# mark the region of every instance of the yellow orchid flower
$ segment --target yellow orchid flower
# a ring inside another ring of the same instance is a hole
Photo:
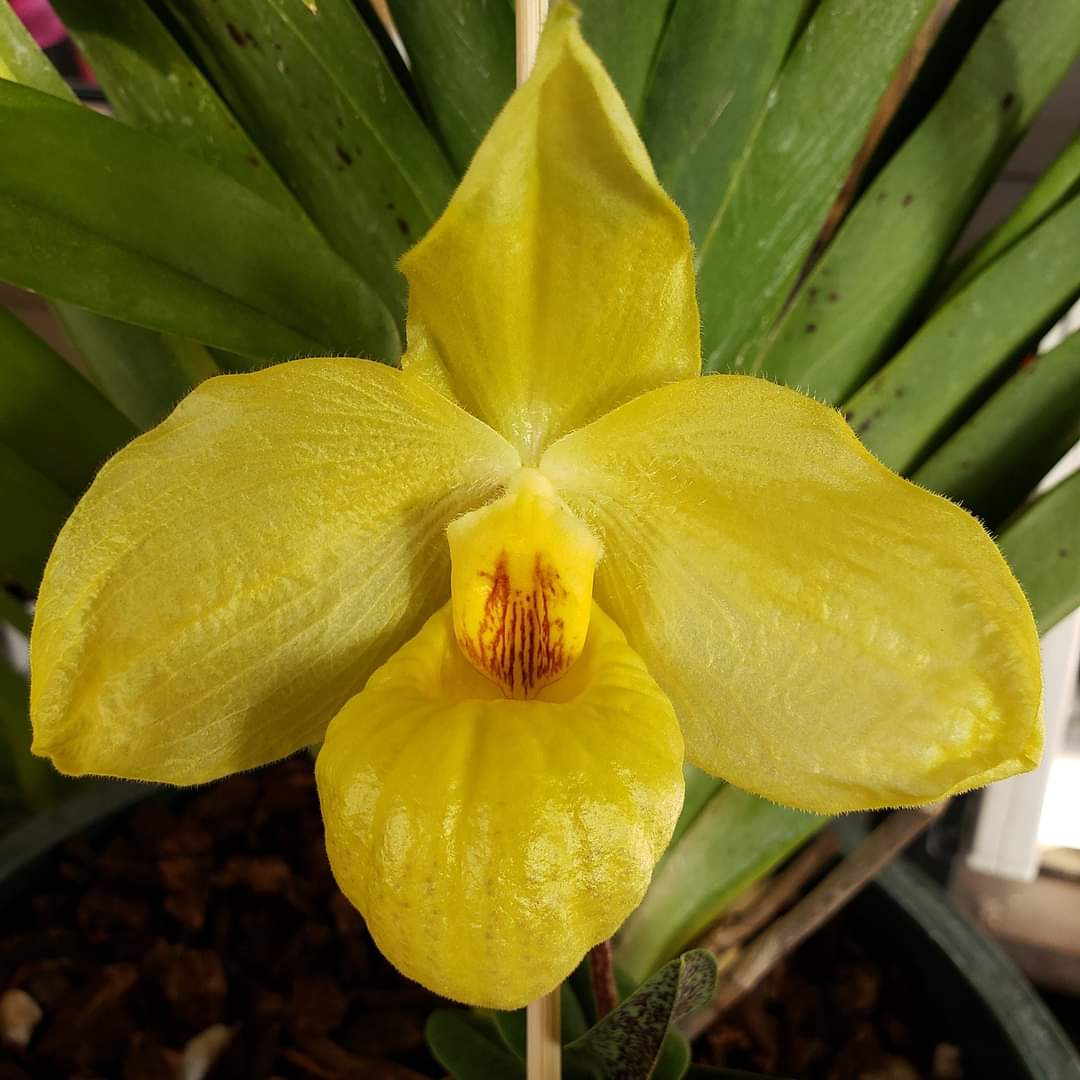
[[[1029,606],[993,543],[974,518],[876,463],[835,411],[763,379],[700,375],[698,320],[688,226],[661,187],[619,96],[564,5],[551,14],[533,75],[498,117],[444,215],[402,263],[411,291],[403,370],[351,359],[308,359],[203,383],[160,425],[111,459],[61,532],[43,580],[32,638],[34,748],[64,770],[194,784],[262,764],[324,739],[316,767],[331,866],[386,956],[406,974],[451,999],[509,1009],[549,991],[639,903],[681,808],[683,759],[778,802],[821,812],[927,802],[1033,767],[1041,747],[1039,649]]]

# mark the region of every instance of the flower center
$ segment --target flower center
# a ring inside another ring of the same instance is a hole
[[[500,686],[507,697],[526,699],[562,676],[580,655],[588,632],[594,569],[600,553],[599,543],[584,524],[571,513],[557,497],[550,483],[535,469],[522,469],[514,476],[504,497],[453,522],[448,529],[452,568],[451,583],[454,630],[459,647],[473,666]]]

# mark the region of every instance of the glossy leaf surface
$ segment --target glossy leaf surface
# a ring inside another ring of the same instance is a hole
[[[1005,527],[999,541],[1003,553],[1015,571],[1032,603],[1040,631],[1044,633],[1080,605],[1080,472],[1076,472],[1034,502]]]
[[[953,243],[976,204],[1047,97],[1064,76],[1080,48],[1080,5],[1064,5],[1055,0],[1005,0],[992,16],[939,102],[869,187],[806,282],[769,343],[753,361],[753,368],[835,403],[855,391],[873,367]]]
[[[1075,333],[1045,355],[1028,357],[1010,379],[913,474],[913,481],[961,502],[984,520],[997,523],[1020,504],[1055,463],[1080,439],[1080,333]]]
[[[955,274],[949,273],[949,267],[943,276],[947,282],[946,298],[959,291],[995,259],[1006,251],[1057,208],[1080,190],[1080,133],[1064,149],[1058,157],[1035,182],[1012,214],[994,230],[964,259],[960,261]]]
[[[190,32],[204,62],[219,85],[229,105],[327,239],[377,293],[400,322],[404,316],[405,283],[395,267],[400,256],[423,235],[442,210],[453,189],[454,175],[447,159],[406,96],[379,45],[350,0],[322,0],[310,5],[294,0],[169,0],[170,9]]]
[[[222,373],[209,351],[197,342],[167,334],[157,334],[144,328],[104,317],[70,304],[56,304],[56,310],[65,331],[78,348],[90,377],[108,399],[137,429],[146,430],[163,420],[188,393],[203,380]],[[258,362],[232,357],[237,365],[257,366]]]
[[[659,1059],[670,1025],[707,1003],[714,990],[716,982],[716,960],[705,950],[693,950],[672,961],[645,981],[632,995],[604,1017],[579,1039],[567,1046],[564,1055],[568,1064],[601,1080],[626,1080],[650,1076]]]
[[[828,822],[827,818],[774,805],[727,784],[714,794],[660,864],[644,901],[623,927],[618,940],[617,961],[638,982],[692,941],[749,885],[761,878]]]
[[[0,169],[0,279],[124,320],[198,339],[264,362],[312,352],[340,352],[393,360],[399,345],[389,314],[358,277],[313,234],[232,179],[159,139],[55,98],[12,83],[0,82],[0,117],[5,129],[5,150]]]
[[[54,6],[79,49],[86,55],[116,117],[124,122],[162,136],[179,148],[207,161],[277,206],[282,211],[303,220],[302,211],[199,69],[152,11],[147,0],[56,0]]]
[[[765,111],[767,99],[810,3],[805,0],[789,0],[772,6],[765,19],[758,0],[677,0],[659,50],[655,72],[645,104],[642,132],[661,181],[686,215],[696,243],[701,244],[741,167]]]
[[[0,442],[0,489],[3,493],[5,512],[4,526],[0,531],[0,578],[4,583],[15,582],[31,593],[36,589],[50,549],[72,506],[72,498],[9,447]]]
[[[643,103],[649,89],[656,55],[674,0],[634,0],[630,3],[620,0],[577,0],[582,13],[582,32],[611,76],[631,115],[636,120],[641,117]]]
[[[702,314],[705,371],[746,369],[783,305],[859,149],[879,101],[934,0],[823,0],[801,35],[768,100],[768,106],[726,198],[698,240],[697,257],[699,292]]]
[[[524,1080],[525,1074],[524,1064],[502,1043],[492,1026],[460,1009],[437,1009],[429,1016],[425,1026],[425,1038],[435,1057],[457,1080]]]
[[[900,352],[847,402],[844,413],[866,447],[889,467],[906,473],[921,462],[977,397],[1025,347],[1033,343],[1080,290],[1080,194],[1039,225],[934,314]]]
[[[105,459],[136,434],[132,425],[96,389],[63,358],[6,309],[0,309],[0,440],[19,453],[27,462],[72,496],[82,494]]]
[[[391,0],[390,9],[411,61],[412,76],[457,171],[464,172],[478,145],[515,86],[514,11],[505,0]]]

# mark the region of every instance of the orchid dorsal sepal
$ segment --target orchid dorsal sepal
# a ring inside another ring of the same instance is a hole
[[[455,634],[459,647],[476,669],[499,685],[507,697],[525,699],[562,677],[582,652],[589,627],[594,570],[601,551],[600,544],[587,527],[565,507],[546,478],[536,469],[524,468],[511,478],[504,497],[453,522],[447,531],[451,555],[451,587]]]

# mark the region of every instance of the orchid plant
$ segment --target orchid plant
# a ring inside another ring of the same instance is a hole
[[[442,217],[401,263],[410,286],[406,352],[400,370],[352,358],[306,359],[202,383],[165,421],[111,458],[63,528],[43,577],[31,642],[33,747],[64,772],[199,784],[321,742],[316,771],[332,868],[384,954],[407,975],[453,1000],[509,1010],[548,993],[638,905],[681,811],[684,761],[779,803],[820,812],[922,804],[1031,768],[1039,761],[1041,685],[1037,631],[1024,595],[983,527],[964,510],[888,471],[861,446],[837,411],[768,381],[745,375],[702,376],[692,251],[686,220],[661,187],[619,93],[579,33],[577,12],[563,4],[551,13],[533,75],[502,110]]]
[[[551,11],[532,76],[502,105],[497,69],[440,99],[426,80],[450,5],[394,3],[437,146],[397,87],[392,61],[357,67],[357,13],[341,0],[164,4],[57,0],[128,128],[51,97],[66,92],[11,27],[0,0],[0,107],[14,151],[0,159],[0,278],[50,295],[99,385],[144,433],[114,453],[85,491],[92,468],[134,429],[42,344],[0,320],[0,343],[81,419],[24,444],[28,462],[66,495],[44,499],[16,577],[38,596],[31,643],[33,748],[63,771],[196,785],[312,747],[332,871],[387,957],[407,976],[456,1001],[505,1011],[545,998],[638,907],[680,821],[685,778],[715,777],[777,805],[817,813],[926,804],[1034,767],[1042,747],[1038,634],[1080,598],[1075,560],[1022,578],[1038,617],[986,529],[959,501],[999,524],[1074,425],[1061,406],[1080,385],[1076,336],[1017,390],[1012,380],[968,421],[989,378],[1080,286],[1067,225],[1079,211],[1069,154],[1004,228],[935,288],[941,307],[872,380],[979,189],[924,180],[926,140],[914,139],[874,178],[819,263],[805,263],[856,148],[835,132],[859,130],[933,4],[830,0],[717,16],[717,4],[641,5],[627,26],[652,28],[653,102],[666,87],[678,103],[662,113],[622,67],[615,84],[595,52],[603,4],[586,2],[586,35],[569,3]],[[1016,43],[1020,104],[1011,90],[966,129],[967,171],[992,176],[1004,110],[1021,130],[1080,46],[1080,15],[1052,0],[1005,0],[956,77],[964,110],[1004,40]],[[705,25],[728,35],[754,49],[730,117],[711,88],[682,116],[683,57]],[[1071,531],[1080,492],[1074,480],[1011,525],[1001,541],[1014,564],[1029,567]],[[688,957],[659,975],[664,1021],[708,995],[703,965]],[[471,15],[474,46],[502,58],[502,8]],[[850,88],[826,85],[832,52],[851,38]],[[946,379],[938,354],[959,330],[970,347]],[[22,438],[18,409],[0,412],[0,442]],[[70,438],[85,452],[79,470],[51,453]],[[820,89],[837,119],[807,127]],[[294,103],[266,90],[278,76],[303,90]],[[641,979],[672,951],[653,950],[636,964]],[[66,517],[38,587],[36,561]],[[153,378],[137,375],[134,354],[154,360]],[[455,191],[451,163],[469,164]],[[791,847],[761,853],[767,868]]]

